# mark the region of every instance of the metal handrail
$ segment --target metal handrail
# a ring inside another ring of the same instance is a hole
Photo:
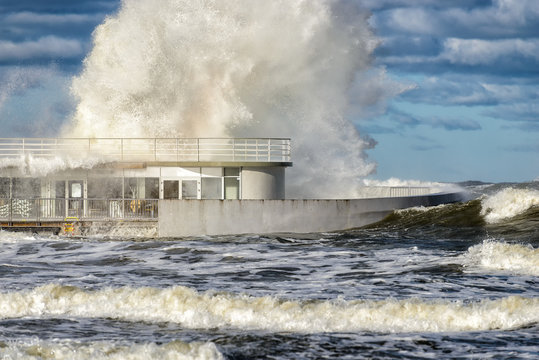
[[[82,221],[91,220],[157,220],[158,216],[158,199],[130,199],[78,198],[0,198],[0,221],[12,222],[21,221],[63,221],[64,218],[74,216]]]
[[[49,158],[59,156],[82,157],[94,156],[116,161],[142,161],[177,162],[230,161],[253,162],[291,162],[291,152],[290,139],[286,138],[0,138],[0,158],[18,157],[28,155],[41,158]]]

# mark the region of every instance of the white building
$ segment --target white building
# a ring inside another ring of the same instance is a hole
[[[68,217],[74,217],[80,222],[112,220],[150,220],[158,218],[159,199],[196,200],[285,199],[285,168],[291,166],[290,139],[246,138],[236,139],[211,138],[183,139],[153,138],[149,139],[131,138],[90,139],[86,138],[0,138],[0,223],[4,228],[57,226]]]

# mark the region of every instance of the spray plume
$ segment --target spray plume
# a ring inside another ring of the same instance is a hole
[[[360,135],[354,126],[345,116],[350,116],[351,93],[368,92],[357,80],[370,68],[370,59],[377,42],[367,23],[368,15],[347,1],[321,0],[236,1],[224,0],[164,0],[157,3],[152,0],[123,0],[120,11],[94,30],[93,48],[85,60],[83,72],[73,80],[72,91],[78,101],[74,117],[64,130],[64,136],[90,137],[292,137],[294,166],[288,173],[288,196],[317,197],[353,197],[359,178],[374,172],[375,165],[367,160],[364,150],[374,146],[374,140]]]

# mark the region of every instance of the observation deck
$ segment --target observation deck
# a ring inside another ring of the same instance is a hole
[[[24,229],[34,231],[51,228],[58,229],[71,218],[90,227],[95,227],[97,223],[113,222],[114,224],[140,222],[154,228],[159,216],[159,207],[162,200],[245,200],[249,199],[272,200],[285,199],[285,168],[292,166],[290,140],[285,138],[0,138],[0,229]]]
[[[265,164],[284,166],[291,166],[291,154],[290,139],[284,138],[0,138],[0,158],[18,158],[28,156],[39,158],[67,157],[76,158],[97,158],[105,161],[126,163],[139,162],[154,164],[165,163],[169,165],[189,166],[196,164],[202,164],[212,166],[238,162],[261,166]]]

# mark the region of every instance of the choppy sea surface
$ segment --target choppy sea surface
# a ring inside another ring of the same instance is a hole
[[[320,359],[402,358],[419,359],[444,358],[539,358],[539,182],[524,184],[471,185],[467,187],[473,200],[461,203],[396,211],[384,220],[369,227],[332,233],[219,236],[214,237],[157,239],[138,237],[122,238],[106,236],[79,238],[0,232],[0,359]]]

